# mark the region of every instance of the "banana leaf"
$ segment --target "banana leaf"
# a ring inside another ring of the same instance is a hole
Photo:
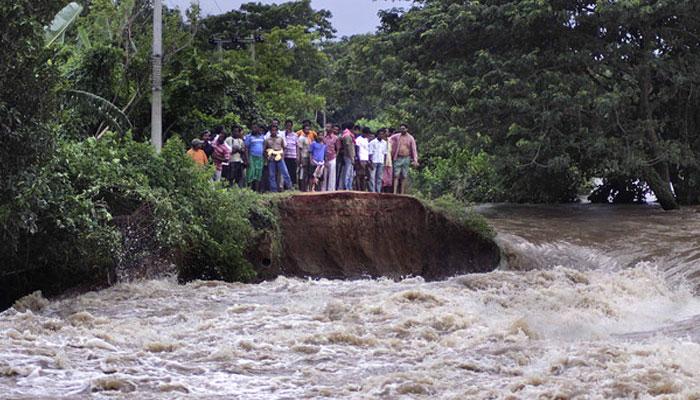
[[[102,121],[123,136],[128,130],[133,129],[133,125],[123,110],[108,100],[95,94],[80,90],[70,89],[65,91],[66,98],[67,102],[82,106],[90,110],[100,117]]]
[[[54,18],[50,26],[45,28],[44,36],[47,48],[57,42],[62,44],[67,30],[76,20],[82,11],[84,7],[75,2],[71,2],[58,13]]]

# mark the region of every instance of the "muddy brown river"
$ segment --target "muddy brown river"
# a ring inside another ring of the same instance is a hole
[[[403,280],[315,281],[282,278],[255,286],[201,281],[179,286],[173,278],[117,285],[107,290],[52,301],[38,312],[7,310],[0,314],[0,399],[74,398],[137,399],[338,399],[607,399],[619,398],[700,399],[700,207],[667,213],[653,207],[565,206],[478,206],[499,232],[498,240],[507,256],[500,269],[492,273],[454,277],[445,281],[427,283],[413,276]]]

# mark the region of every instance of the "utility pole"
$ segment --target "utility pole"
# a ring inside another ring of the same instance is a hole
[[[162,25],[162,0],[154,0],[153,23],[153,38],[152,61],[153,65],[152,82],[151,142],[157,153],[160,153],[162,146]]]
[[[251,53],[251,58],[255,66],[256,62],[256,51],[255,47],[256,41],[256,37],[251,33],[249,37],[246,42],[251,44],[250,45]]]
[[[213,37],[209,39],[209,43],[216,46],[218,52],[220,57],[223,57],[223,49],[243,49],[246,45],[250,45],[250,52],[251,58],[254,64],[256,63],[256,49],[255,47],[256,43],[264,42],[264,38],[260,35],[251,34],[247,37],[243,38],[235,36],[228,39],[217,37]]]
[[[228,45],[232,43],[233,43],[232,40],[217,38],[210,38],[209,43],[214,45],[216,46],[219,57],[219,61],[223,63],[223,56],[224,44]]]

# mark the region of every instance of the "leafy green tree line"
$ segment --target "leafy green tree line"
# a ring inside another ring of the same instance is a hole
[[[422,144],[424,167],[418,178],[421,189],[436,194],[457,190],[457,196],[474,201],[559,202],[573,201],[581,188],[597,176],[606,182],[598,198],[630,198],[623,194],[639,180],[647,183],[665,209],[700,202],[699,136],[700,94],[700,3],[690,0],[625,0],[607,1],[555,0],[420,0],[409,11],[391,10],[382,13],[382,25],[378,34],[353,37],[328,48],[334,62],[326,84],[334,119],[349,119],[357,116],[409,121]]]
[[[327,59],[316,44],[317,40],[333,34],[326,13],[314,11],[307,0],[280,5],[244,5],[241,10],[224,15],[202,18],[199,9],[194,5],[183,14],[178,10],[166,9],[164,15],[164,133],[166,138],[176,136],[187,138],[214,125],[248,124],[252,121],[274,117],[308,118],[324,107],[324,99],[313,91],[312,86],[325,67]],[[54,64],[58,66],[63,87],[74,101],[66,103],[63,121],[72,125],[68,130],[82,136],[97,136],[106,128],[115,128],[104,115],[94,112],[95,98],[76,95],[72,90],[91,93],[104,99],[125,115],[136,139],[148,137],[150,119],[149,100],[151,86],[150,73],[152,14],[151,2],[144,0],[90,0],[61,46],[55,46]],[[208,40],[215,37],[227,39],[243,38],[254,32],[264,40],[256,45],[255,57],[244,48],[219,51]]]

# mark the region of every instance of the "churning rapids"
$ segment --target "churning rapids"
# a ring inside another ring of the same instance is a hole
[[[255,399],[341,398],[565,399],[634,398],[700,399],[700,208],[667,213],[652,207],[619,207],[589,206],[543,207],[485,206],[480,208],[500,233],[498,239],[506,255],[504,265],[494,273],[456,277],[442,282],[425,283],[422,279],[343,281],[310,281],[282,278],[258,285],[194,282],[183,286],[170,279],[121,284],[110,289],[52,301],[39,311],[20,313],[11,309],[0,314],[0,398],[148,398]]]

